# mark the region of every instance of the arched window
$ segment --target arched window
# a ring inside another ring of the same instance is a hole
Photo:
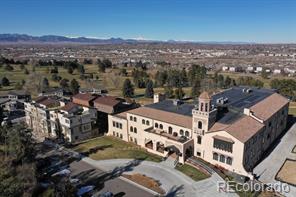
[[[150,124],[148,120],[146,120],[146,125],[149,125]]]
[[[130,126],[130,132],[133,132],[133,128],[134,127]]]
[[[130,120],[132,121],[133,120],[133,116],[130,116]]]
[[[197,143],[200,144],[202,143],[202,138],[203,137],[199,136],[197,138]]]
[[[225,156],[224,155],[220,155],[220,162],[226,163],[225,162]]]
[[[168,130],[169,134],[172,134],[173,130],[172,127],[169,127]]]
[[[137,133],[137,128],[135,127],[134,129],[134,133]]]
[[[143,118],[142,120],[142,124],[145,124],[145,120]]]
[[[155,123],[155,128],[158,128],[158,123]]]
[[[213,158],[214,160],[218,160],[218,154],[217,153],[213,153]]]
[[[198,129],[202,129],[202,122],[200,120],[198,123]]]
[[[183,136],[184,135],[184,131],[181,129],[179,133],[179,134]]]
[[[159,125],[160,129],[163,129],[163,125],[161,124]]]
[[[232,165],[232,158],[231,157],[227,157],[226,162],[228,165]]]
[[[174,131],[173,136],[177,137],[178,135],[176,131],[175,133]]]
[[[135,123],[137,120],[137,118],[135,117],[133,119]]]
[[[185,131],[185,136],[188,137],[189,137],[189,131]]]

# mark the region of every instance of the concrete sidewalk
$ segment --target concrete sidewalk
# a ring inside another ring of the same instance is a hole
[[[277,173],[283,164],[286,159],[289,158],[295,160],[296,160],[296,154],[291,152],[296,143],[296,124],[294,124],[280,140],[279,143],[271,153],[260,163],[254,168],[253,172],[258,176],[259,176],[259,180],[264,183],[276,183],[279,182],[274,179]],[[296,187],[290,186],[291,191],[288,193],[284,193],[285,196],[289,196],[294,197],[296,196]],[[291,172],[291,174],[295,173],[296,172]]]

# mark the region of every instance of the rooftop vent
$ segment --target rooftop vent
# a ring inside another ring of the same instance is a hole
[[[226,97],[221,97],[217,99],[216,102],[218,104],[222,105],[228,102],[228,98]]]
[[[173,105],[178,106],[182,104],[182,101],[178,99],[177,99],[173,101]]]

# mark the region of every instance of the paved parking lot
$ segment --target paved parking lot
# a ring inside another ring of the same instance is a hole
[[[114,178],[112,178],[104,182],[102,182],[101,188],[98,188],[98,192],[96,193],[100,193],[108,191],[112,192],[115,196],[138,197],[153,197],[154,195],[135,186],[123,180],[122,180],[118,177]],[[99,178],[101,176],[106,172],[102,171],[96,168],[96,169],[92,166],[85,162],[81,160],[81,161],[71,163],[70,166],[71,172],[72,170],[71,176],[74,176],[85,173],[85,176],[98,176],[98,178],[97,182],[103,180]]]
[[[254,168],[254,173],[258,176],[260,181],[264,183],[276,183],[275,177],[277,173],[283,164],[286,159],[289,158],[295,160],[296,160],[296,154],[291,152],[296,143],[296,124],[294,124],[287,132],[279,141],[279,142],[273,151],[260,163]],[[296,187],[290,186],[291,191],[289,193],[285,193],[286,196],[296,197]],[[295,175],[295,171],[290,173]]]

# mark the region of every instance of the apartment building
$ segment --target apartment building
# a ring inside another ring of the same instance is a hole
[[[33,135],[37,137],[50,137],[54,136],[51,129],[51,125],[49,119],[50,115],[50,111],[54,111],[55,110],[61,106],[65,104],[64,103],[55,99],[49,97],[41,96],[29,102],[24,102],[26,117],[27,118],[25,118],[27,126],[33,130]]]
[[[56,136],[62,138],[71,143],[87,139],[98,135],[98,127],[96,123],[97,121],[97,113],[95,109],[86,107],[70,102],[64,106],[58,109],[59,110],[50,111],[50,121],[52,133]]]
[[[115,115],[109,115],[109,128],[108,135],[112,135],[127,141],[135,143],[145,148],[150,152],[157,154],[164,157],[173,156],[179,162],[184,163],[188,157],[194,156],[199,157],[206,161],[235,173],[252,178],[252,170],[264,153],[286,127],[289,101],[272,90],[242,87],[235,87],[210,96],[207,92],[203,92],[196,103],[184,103],[180,101],[165,100]]]

